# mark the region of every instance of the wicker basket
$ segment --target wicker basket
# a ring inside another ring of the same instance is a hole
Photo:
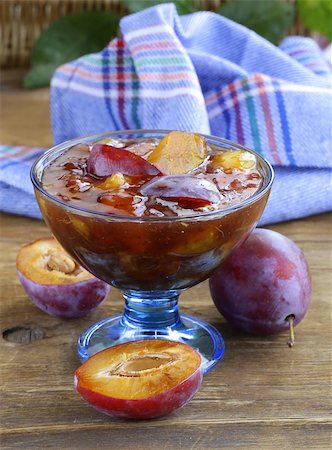
[[[22,0],[18,1],[14,0],[0,0],[0,67],[5,68],[11,68],[26,67],[29,65],[32,47],[36,39],[42,30],[47,27],[50,23],[61,16],[84,10],[92,10],[113,11],[124,15],[126,12],[121,0]],[[202,9],[215,11],[226,0],[196,0],[195,3]],[[297,19],[289,31],[290,34],[309,35],[298,19]]]

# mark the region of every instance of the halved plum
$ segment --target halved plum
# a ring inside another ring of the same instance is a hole
[[[196,177],[192,175],[177,175],[169,176],[157,177],[142,185],[140,191],[143,195],[154,196],[175,201],[182,207],[192,208],[203,207],[212,204],[218,203],[222,197],[214,183],[206,179]]]
[[[147,340],[133,341],[111,347],[94,355],[79,367],[75,372],[74,379],[76,389],[86,401],[99,411],[114,417],[136,419],[146,419],[164,416],[180,408],[190,401],[198,390],[202,382],[201,355],[189,345],[166,340],[148,339]]]
[[[88,172],[93,175],[100,177],[106,177],[115,174],[120,173],[124,175],[135,176],[141,176],[145,175],[150,176],[160,175],[161,173],[159,169],[145,159],[134,153],[125,149],[97,143],[93,145],[88,161]]]
[[[96,278],[80,266],[67,254],[53,236],[47,236],[25,245],[17,255],[16,266],[19,279],[26,293],[33,303],[43,311],[51,315],[67,318],[83,316],[94,310],[105,300],[110,288],[105,282]]]

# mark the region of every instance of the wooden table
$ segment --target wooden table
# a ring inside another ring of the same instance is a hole
[[[64,320],[48,316],[37,309],[27,298],[16,276],[14,260],[21,245],[49,232],[42,221],[2,214],[1,223],[1,253],[0,260],[2,338],[1,343],[1,422],[2,428],[1,449],[175,449],[326,449],[331,447],[331,375],[331,239],[330,215],[323,215],[282,224],[271,227],[293,239],[304,251],[311,267],[313,278],[313,301],[307,316],[296,329],[296,344],[291,350],[286,346],[286,334],[263,338],[246,335],[231,328],[218,313],[211,301],[206,282],[183,294],[180,304],[182,311],[189,312],[211,322],[223,333],[226,343],[225,358],[215,370],[205,376],[202,388],[190,404],[172,415],[158,420],[129,422],[114,420],[97,412],[84,403],[73,387],[73,372],[79,364],[76,354],[76,340],[81,331],[97,319],[122,311],[122,301],[118,292],[112,288],[109,298],[98,311],[82,319]],[[1,98],[0,137],[1,143],[47,146],[51,143],[47,90],[24,92],[16,87],[17,77],[5,73]]]

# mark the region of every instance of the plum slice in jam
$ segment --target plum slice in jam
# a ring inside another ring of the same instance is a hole
[[[104,144],[95,144],[92,148],[88,161],[88,172],[93,175],[100,177],[109,176],[118,173],[125,175],[131,175],[135,176],[144,175],[154,176],[160,174],[160,172],[156,167],[140,156],[130,151]]]
[[[203,163],[208,154],[206,140],[201,136],[195,133],[175,131],[172,131],[164,137],[148,157],[149,161],[154,164],[166,175],[176,175],[188,173]]]
[[[182,176],[166,176],[155,178],[141,186],[141,192],[143,195],[154,196],[167,199],[170,199],[177,202],[181,207],[196,208],[202,207],[213,203],[217,203],[221,200],[221,195],[214,183],[208,180],[188,175]]]

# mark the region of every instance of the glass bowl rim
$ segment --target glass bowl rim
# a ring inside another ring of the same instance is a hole
[[[52,202],[66,209],[72,210],[72,212],[113,221],[130,222],[173,222],[190,220],[191,221],[197,221],[203,219],[210,219],[223,216],[244,208],[258,201],[270,189],[274,179],[274,171],[271,164],[257,152],[242,145],[227,139],[212,135],[197,133],[208,140],[212,140],[218,143],[227,145],[236,149],[249,151],[254,154],[266,171],[266,178],[258,191],[250,197],[233,205],[217,210],[188,215],[160,217],[154,217],[148,216],[142,217],[112,214],[100,212],[70,204],[54,196],[46,191],[39,180],[37,174],[40,165],[51,155],[59,151],[59,157],[61,150],[64,150],[71,146],[82,143],[86,140],[99,140],[103,138],[115,136],[123,134],[142,134],[146,133],[153,134],[166,134],[175,130],[159,129],[130,129],[128,130],[119,130],[94,134],[71,139],[51,147],[35,160],[31,168],[30,173],[31,180],[35,188],[45,196]]]

